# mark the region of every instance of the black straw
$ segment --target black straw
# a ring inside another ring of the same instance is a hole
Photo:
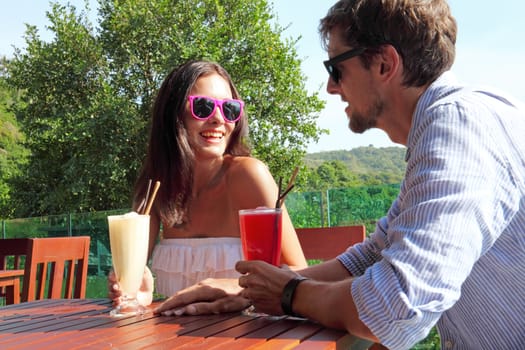
[[[281,204],[280,202],[281,196],[282,181],[282,177],[279,178],[278,187],[278,194],[277,199],[275,204],[275,208],[280,208]]]
[[[278,204],[277,208],[280,208],[282,205],[287,194],[292,190],[295,185],[293,184],[287,188],[279,197]]]

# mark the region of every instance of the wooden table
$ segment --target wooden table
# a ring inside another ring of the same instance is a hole
[[[15,304],[20,303],[20,280],[24,275],[24,270],[0,270],[0,288],[5,287],[6,291],[6,305]]]
[[[259,316],[252,316],[236,313],[218,315],[169,317],[154,315],[150,312],[144,315],[121,318],[110,317],[111,302],[107,299],[78,299],[56,300],[47,299],[37,301],[0,307],[0,349],[105,349],[109,348],[128,349],[174,349],[178,348],[191,349],[338,349],[365,349],[371,344],[345,332],[329,329],[312,322],[296,318]]]

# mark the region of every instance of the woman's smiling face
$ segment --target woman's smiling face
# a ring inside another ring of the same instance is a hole
[[[235,127],[235,123],[225,122],[220,108],[217,105],[214,112],[210,118],[204,121],[198,120],[192,117],[189,102],[187,100],[184,119],[188,137],[188,141],[192,148],[197,158],[214,158],[223,156],[229,142],[230,136]],[[232,98],[232,93],[228,82],[220,75],[214,73],[212,74],[199,77],[188,95],[208,96],[219,100]]]

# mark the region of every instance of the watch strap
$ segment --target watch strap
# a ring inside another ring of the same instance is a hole
[[[296,276],[289,281],[285,286],[282,293],[281,298],[281,306],[284,314],[292,316],[300,316],[293,312],[292,305],[293,299],[297,286],[303,281],[309,278],[302,276]]]

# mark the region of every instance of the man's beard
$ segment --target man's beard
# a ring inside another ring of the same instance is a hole
[[[379,98],[377,96],[372,106],[364,113],[362,113],[355,111],[352,114],[349,121],[349,126],[350,130],[356,133],[363,133],[367,130],[377,127],[377,122],[384,109],[384,102]]]

